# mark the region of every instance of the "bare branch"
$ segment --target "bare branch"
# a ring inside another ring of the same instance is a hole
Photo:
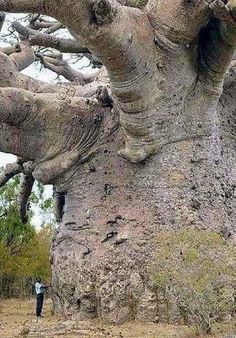
[[[51,34],[57,31],[62,28],[65,28],[63,24],[59,22],[58,22],[54,24],[46,30],[43,32],[46,34]]]
[[[30,77],[18,72],[16,69],[15,64],[6,54],[0,52],[0,70],[1,80],[0,85],[4,87],[15,87],[23,89],[28,90],[34,93],[56,93],[62,97],[84,97],[90,97],[95,96],[98,86],[104,86],[108,85],[108,79],[107,74],[103,68],[98,71],[95,75],[96,77],[95,81],[89,84],[83,86],[75,84],[66,83],[54,84],[41,81]]]
[[[90,75],[92,76],[87,75],[83,75],[82,73],[75,70],[71,68],[67,61],[63,60],[61,56],[61,58],[56,57],[56,58],[51,57],[42,55],[41,53],[36,53],[36,56],[39,57],[42,63],[45,67],[58,74],[63,76],[68,80],[72,82],[75,82],[81,85],[83,85],[91,82],[95,80],[96,76],[97,75]]]
[[[18,22],[14,22],[13,24],[12,22],[12,27],[21,35],[27,38],[31,44],[32,45],[37,45],[41,46],[54,48],[64,53],[81,53],[86,54],[91,52],[87,49],[87,48],[83,46],[78,42],[76,40],[56,37],[55,36],[44,33],[40,33],[28,27],[25,27]]]
[[[13,163],[11,164],[7,164],[5,169],[2,169],[0,173],[0,187],[4,186],[8,181],[16,175],[22,172],[22,166],[18,163]]]
[[[43,32],[46,34],[51,34],[62,28],[65,28],[62,23],[56,21],[54,22],[43,20],[42,21],[42,17],[40,17],[36,19],[38,20],[31,20],[30,23],[29,27],[32,29],[36,30],[47,29]]]
[[[95,81],[89,84],[83,86],[75,84],[67,83],[54,84],[45,82],[38,80],[32,78],[23,74],[19,74],[17,81],[19,84],[18,88],[22,88],[23,89],[28,90],[34,93],[56,93],[60,97],[86,97],[88,98],[96,96],[98,86],[107,86],[107,80]]]
[[[42,21],[38,19],[39,20],[35,20],[32,22],[31,20],[30,24],[30,28],[36,30],[40,30],[46,28],[50,28],[55,25],[55,23],[46,21],[47,22],[43,21]]]

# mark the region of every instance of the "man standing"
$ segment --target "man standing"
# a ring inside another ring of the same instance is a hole
[[[41,278],[37,278],[36,281],[35,286],[35,290],[37,299],[36,308],[36,316],[38,317],[42,317],[42,311],[44,299],[44,293],[47,287],[49,286],[44,285],[41,280]]]

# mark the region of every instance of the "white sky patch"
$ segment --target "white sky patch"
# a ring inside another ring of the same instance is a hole
[[[16,156],[9,154],[7,154],[0,152],[0,167],[4,167],[7,163],[12,163],[16,161]]]

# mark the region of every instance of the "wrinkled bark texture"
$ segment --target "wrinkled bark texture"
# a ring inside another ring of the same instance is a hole
[[[1,88],[0,113],[1,125],[0,150],[13,153],[33,163],[33,175],[40,182],[54,184],[57,209],[57,219],[61,221],[53,241],[51,258],[54,299],[57,308],[66,314],[77,314],[81,319],[99,317],[110,322],[119,323],[134,319],[149,320],[163,319],[180,320],[180,314],[176,313],[167,316],[164,301],[155,286],[155,251],[159,231],[191,227],[218,231],[224,227],[235,228],[236,206],[235,192],[236,182],[235,151],[236,129],[236,82],[234,57],[236,42],[236,1],[193,1],[171,0],[161,1],[71,0],[55,1],[0,0],[0,10],[15,12],[38,12],[53,16],[65,24],[73,34],[75,41],[62,41],[58,47],[93,55],[104,66],[95,77],[86,79],[68,69],[68,64],[47,58],[43,59],[44,64],[60,74],[66,74],[73,84],[45,84],[22,75],[18,72],[32,61],[32,53],[25,58],[24,51],[36,42],[54,47],[57,42],[47,36],[19,28],[27,40],[19,53],[2,53],[0,60]]]
[[[147,161],[136,165],[127,162],[117,157],[117,152],[122,144],[122,137],[117,136],[115,144],[113,139],[102,148],[100,155],[80,167],[77,178],[72,181],[66,196],[65,216],[53,243],[52,258],[53,278],[57,291],[59,305],[68,314],[78,312],[82,319],[99,317],[117,324],[133,319],[153,321],[157,318],[166,321],[179,322],[182,318],[176,309],[171,313],[161,294],[157,291],[154,281],[155,251],[159,231],[191,227],[202,229],[220,230],[226,226],[235,229],[235,144],[235,111],[236,101],[231,91],[221,97],[217,112],[220,123],[214,134],[204,137],[190,136],[164,146],[158,155]],[[194,111],[186,120],[195,118]],[[202,123],[200,120],[196,125],[197,130]]]

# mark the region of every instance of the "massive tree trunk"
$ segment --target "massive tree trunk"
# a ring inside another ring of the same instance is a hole
[[[59,296],[59,304],[66,313],[79,313],[82,318],[100,317],[118,324],[131,319],[154,320],[157,316],[167,320],[155,284],[155,253],[159,231],[175,229],[182,227],[195,227],[199,229],[221,230],[226,226],[233,229],[236,215],[235,210],[235,149],[232,141],[235,137],[235,118],[236,96],[232,101],[232,89],[222,97],[217,112],[208,105],[193,130],[187,129],[190,133],[171,140],[168,134],[179,135],[175,128],[180,117],[174,118],[163,132],[163,137],[170,140],[157,155],[138,164],[132,164],[118,157],[117,152],[122,145],[122,135],[118,132],[105,143],[95,157],[80,167],[70,184],[67,192],[64,218],[53,243],[52,256],[53,281]],[[192,103],[189,110],[183,111],[181,118],[190,123],[196,119],[196,104]],[[209,130],[208,135],[199,135],[199,130]]]
[[[106,66],[108,76],[100,75],[93,79],[83,79],[80,74],[74,74],[64,63],[43,57],[44,65],[78,83],[68,86],[43,84],[28,78],[18,72],[31,62],[30,57],[21,59],[18,54],[2,55],[1,62],[5,67],[0,69],[3,79],[1,92],[0,111],[2,130],[0,137],[0,149],[23,157],[17,168],[27,175],[31,169],[35,178],[44,183],[52,183],[55,187],[58,217],[61,221],[52,245],[52,280],[56,304],[65,314],[76,313],[82,318],[100,317],[118,324],[132,319],[153,320],[162,314],[161,301],[155,287],[154,274],[155,249],[159,231],[189,227],[218,230],[225,226],[233,227],[235,218],[235,189],[236,183],[235,160],[235,110],[236,104],[235,61],[227,72],[234,55],[236,42],[236,1],[151,1],[119,1],[112,0],[82,1],[53,1],[1,0],[0,11],[33,11],[57,17],[70,29],[77,41],[61,41],[61,49],[72,48],[92,55],[91,59]],[[17,27],[20,33],[34,43],[55,44],[48,36]],[[27,50],[29,44],[24,42]]]

